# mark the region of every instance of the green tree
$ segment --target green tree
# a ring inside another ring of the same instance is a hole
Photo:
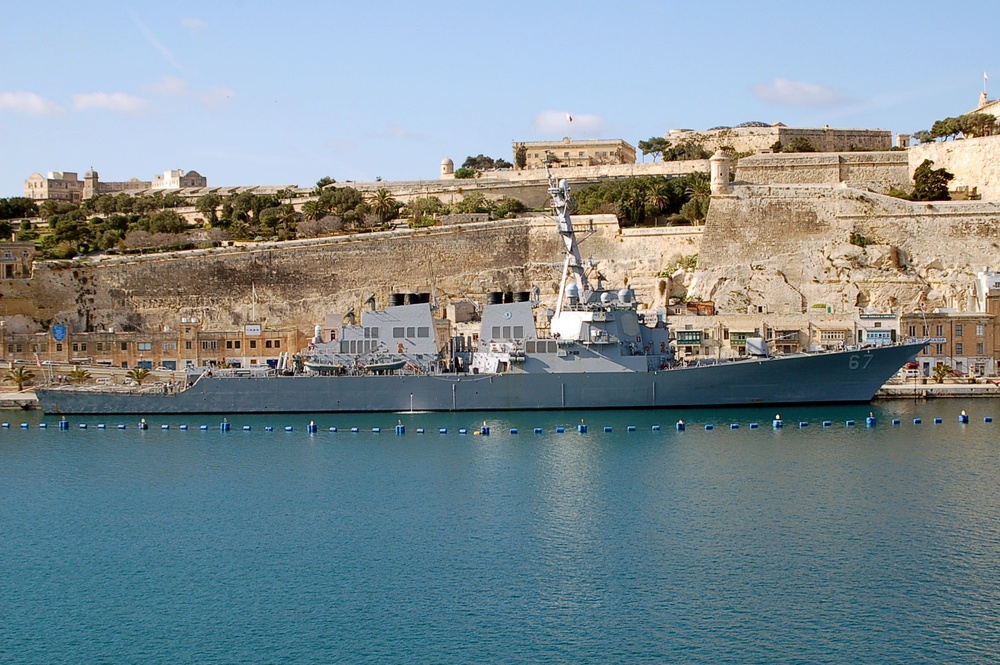
[[[642,153],[651,155],[655,158],[670,148],[671,142],[666,138],[658,136],[653,136],[646,140],[639,140],[638,147]]]
[[[33,200],[23,197],[11,197],[13,198],[0,199],[0,220],[4,220],[19,219],[34,216],[38,214],[38,209],[37,205]]]
[[[468,179],[473,178],[477,175],[475,169],[468,167],[463,166],[456,170],[454,174],[456,179]]]
[[[127,372],[126,376],[133,381],[139,386],[150,376],[150,371],[143,367],[136,367]]]
[[[932,377],[935,383],[939,384],[943,383],[944,379],[952,375],[953,373],[953,368],[946,364],[939,364],[934,367]]]
[[[912,133],[912,138],[916,139],[920,143],[930,143],[933,139],[929,130],[919,130]]]
[[[314,195],[319,195],[328,185],[335,184],[336,180],[328,176],[324,176],[316,182],[316,186],[314,191]]]
[[[215,193],[210,193],[201,196],[196,199],[195,204],[196,209],[205,217],[207,224],[212,226],[216,226],[219,220],[218,215],[218,209],[222,202],[222,197]]]
[[[33,371],[26,367],[17,367],[8,371],[5,377],[4,381],[16,385],[18,392],[23,391],[25,385],[29,385],[34,380],[35,376]]]
[[[926,159],[916,169],[914,173],[914,186],[912,199],[916,201],[941,201],[950,200],[950,195],[948,189],[948,183],[955,177],[943,168],[933,169],[933,161]]]
[[[87,370],[81,367],[75,367],[68,373],[67,377],[70,382],[78,385],[86,382],[91,379],[91,373]]]
[[[372,213],[376,216],[380,223],[385,223],[394,217],[399,209],[399,205],[388,189],[384,188],[380,188],[369,197],[368,202],[369,207]]]
[[[816,152],[816,150],[812,143],[805,137],[799,136],[790,140],[787,145],[783,146],[783,152],[795,153],[810,152]]]
[[[526,168],[527,156],[527,149],[525,143],[517,143],[514,150],[515,167],[519,170]]]

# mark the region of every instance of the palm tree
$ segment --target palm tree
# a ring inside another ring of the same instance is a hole
[[[17,387],[18,392],[22,391],[25,385],[30,384],[36,376],[33,371],[26,367],[18,367],[9,371],[3,381],[15,384]]]
[[[371,212],[376,215],[380,222],[384,223],[390,219],[397,212],[397,203],[389,190],[385,188],[380,188],[369,198],[369,204]]]
[[[71,383],[77,384],[81,384],[91,379],[91,373],[87,370],[81,367],[76,367],[66,376]]]
[[[150,371],[143,367],[136,367],[128,372],[126,376],[133,381],[139,386],[149,377]]]

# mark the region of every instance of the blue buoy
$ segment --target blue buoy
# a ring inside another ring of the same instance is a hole
[[[126,429],[126,425],[124,424],[118,424],[117,427],[120,430],[122,430]]]
[[[200,430],[204,431],[208,430],[208,426],[203,424],[204,425],[200,425]],[[123,427],[122,427],[123,429],[125,428]]]
[[[285,426],[284,430],[287,432],[291,432],[293,431],[293,427],[291,426]]]
[[[85,429],[87,428],[87,424],[85,423],[80,423],[79,426],[80,429]]]
[[[868,416],[870,417],[866,417],[866,427],[871,428],[875,427],[877,423],[876,418],[872,416]]]
[[[806,421],[801,421],[797,424],[799,424],[799,428],[804,428],[808,427],[809,423]]]
[[[580,434],[587,433],[588,429],[587,430],[587,425],[583,424],[581,424],[577,426],[577,429]]]
[[[685,431],[686,426],[683,420],[678,420],[675,426],[677,432],[678,431]]]
[[[917,425],[922,423],[922,419],[920,418],[914,418],[913,420],[913,424]]]
[[[537,427],[533,430],[535,434],[541,434],[543,433],[543,429],[539,427]]]
[[[559,426],[557,427],[556,428],[556,433],[563,433],[565,432],[565,428],[563,426]]]
[[[467,428],[460,428],[459,430],[459,434],[462,435],[466,435],[468,431]]]
[[[97,425],[98,429],[106,429],[106,425],[102,423]]]
[[[443,434],[441,435],[447,434],[447,428],[439,428],[439,434]]]
[[[490,427],[484,424],[480,429],[480,435],[485,436],[489,436],[491,431]]]
[[[943,420],[939,417],[935,417],[933,420],[934,424],[942,424]]]
[[[138,425],[139,429],[144,430],[148,429],[148,425],[145,420],[146,419],[141,419]]]
[[[381,432],[381,428],[379,427],[373,427],[372,430],[373,433],[379,433]]]
[[[990,416],[985,416],[984,419],[984,423],[991,423],[993,422],[993,418]]]
[[[752,421],[749,425],[749,426],[751,429],[755,429],[759,428],[759,423],[753,422]]]
[[[893,418],[891,422],[893,426],[898,425],[902,424],[901,423],[901,420],[898,418]]]
[[[220,425],[220,431],[230,431],[231,427],[230,425],[227,421],[223,421]]]
[[[357,433],[359,432],[359,428],[357,427],[351,427],[350,431],[353,433]]]
[[[68,430],[69,426],[69,422],[64,419],[59,421],[59,429],[62,430]]]
[[[20,429],[28,429],[29,427],[28,423],[21,423],[20,427],[22,428]]]
[[[845,425],[849,427],[854,426],[856,423],[856,421],[852,419],[848,419],[850,420],[845,421]]]
[[[310,422],[307,427],[307,432],[312,433],[316,433],[317,431],[317,427],[313,421],[310,421]]]
[[[705,424],[704,429],[707,430],[712,430],[714,429],[714,425],[712,424]]]
[[[603,431],[607,433],[613,432],[612,431],[612,427],[610,426],[604,426]]]
[[[737,423],[731,423],[730,425],[730,429],[733,430],[739,429],[739,424]]]
[[[188,428],[189,427],[185,424],[183,424],[179,426],[179,429],[182,430],[186,431]]]
[[[37,426],[42,429],[46,429],[47,427],[47,423],[41,423]]]
[[[404,435],[405,433],[405,426],[401,424],[397,424],[395,427],[395,431],[396,435]]]
[[[329,430],[330,432],[334,433],[338,432],[337,427],[333,426],[334,427],[330,427]]]
[[[510,434],[514,435],[518,434],[518,428],[510,428]]]
[[[170,428],[169,424],[162,424],[161,427],[162,430],[169,430]]]
[[[778,419],[774,419],[772,422],[772,426],[774,429],[778,429],[783,428],[783,420]]]
[[[422,428],[417,428],[416,431],[417,434],[424,434],[425,430],[425,429],[421,427]]]
[[[242,429],[244,430],[242,431],[251,431],[251,426],[249,425],[244,425]]]
[[[627,426],[627,432],[635,432],[636,430],[636,426],[632,425],[628,425],[630,426]]]
[[[832,425],[832,421],[827,420],[823,420],[825,421],[822,421],[822,426],[825,427],[831,427]]]
[[[0,423],[0,427],[5,428],[3,429],[8,429],[10,426],[9,422],[2,422],[4,423]]]
[[[269,432],[273,431],[273,426],[265,426],[265,431]]]
[[[959,422],[963,424],[967,424],[969,421],[969,417],[966,412],[964,410],[960,413],[959,418]]]
[[[661,427],[659,426],[661,425],[655,424],[651,426],[651,431],[660,431]]]

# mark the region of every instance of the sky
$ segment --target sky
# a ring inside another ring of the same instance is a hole
[[[23,196],[23,181],[35,172],[98,170],[102,181],[148,180],[168,169],[196,170],[213,186],[262,185],[313,186],[321,177],[350,181],[438,179],[441,160],[449,156],[459,167],[466,157],[481,154],[513,161],[511,142],[620,137],[632,145],[675,128],[699,129],[757,121],[801,127],[876,128],[907,134],[974,109],[986,75],[992,71],[1000,94],[1000,43],[991,32],[1000,22],[1000,4],[986,3],[954,14],[927,0],[823,3],[803,2],[546,1],[466,2],[289,2],[224,0],[159,3],[47,0],[42,11],[35,3],[4,3],[0,27],[0,197]]]

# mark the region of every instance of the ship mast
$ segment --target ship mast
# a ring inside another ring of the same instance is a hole
[[[571,270],[581,300],[585,299],[589,290],[577,239],[573,227],[569,212],[569,184],[565,179],[557,182],[546,165],[546,171],[548,182],[548,192],[557,221],[558,229],[566,247],[566,253],[556,311],[556,315],[560,314],[566,293],[567,283]]]

